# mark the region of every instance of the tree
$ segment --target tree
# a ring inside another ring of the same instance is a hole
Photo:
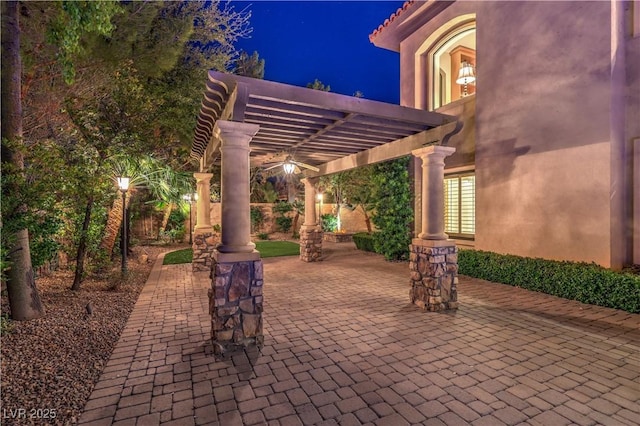
[[[313,83],[308,83],[306,87],[309,88],[316,90],[324,91],[329,92],[331,89],[329,85],[324,85],[321,81],[316,78]]]
[[[219,2],[122,2],[104,1],[23,2],[18,8],[28,36],[22,48],[25,59],[23,92],[24,98],[25,135],[16,146],[30,166],[37,162],[33,147],[50,142],[65,153],[63,167],[52,170],[47,180],[58,183],[58,187],[49,192],[53,201],[45,205],[64,214],[66,246],[76,253],[76,289],[83,276],[85,259],[100,257],[99,245],[107,218],[106,212],[115,195],[110,164],[119,153],[136,160],[145,153],[153,152],[177,173],[191,165],[188,155],[198,108],[201,103],[204,69],[229,70],[237,54],[232,43],[249,33],[248,13],[234,11],[232,6]],[[33,184],[25,185],[25,179],[16,174],[11,193],[25,195]],[[3,246],[8,224],[3,196]],[[43,202],[30,200],[27,207],[32,213]],[[3,195],[10,182],[3,166]],[[4,153],[11,146],[3,142],[3,160],[8,159]]]
[[[234,74],[259,79],[263,79],[264,75],[265,59],[259,59],[259,55],[257,51],[254,51],[252,55],[250,56],[243,50],[235,61]]]
[[[114,74],[113,80],[104,85],[94,88],[67,100],[66,106],[69,116],[77,131],[76,135],[93,161],[82,166],[85,172],[89,169],[91,173],[79,190],[83,192],[83,198],[85,202],[84,217],[80,231],[76,261],[76,267],[73,290],[78,290],[83,277],[87,245],[88,233],[91,222],[91,216],[96,196],[106,196],[104,191],[108,189],[109,177],[109,162],[117,155],[139,156],[146,151],[145,140],[140,134],[144,127],[146,117],[152,110],[152,104],[138,78],[136,70],[132,68],[130,62],[126,61]]]
[[[132,194],[145,182],[147,171],[145,166],[154,161],[152,157],[138,161],[138,159],[124,156],[120,156],[109,160],[110,178],[114,184],[113,187],[118,189],[117,182],[117,177],[127,177],[130,179],[129,184],[129,189],[126,193],[125,198],[125,204],[123,206],[123,198],[118,194],[113,199],[113,203],[108,212],[107,221],[100,245],[105,254],[111,255],[118,235],[122,226],[123,210],[127,211]],[[127,236],[121,236],[122,239]]]
[[[164,205],[164,214],[162,223],[159,232],[159,236],[166,229],[171,213],[175,206],[184,203],[183,195],[192,193],[194,188],[193,175],[187,172],[180,172],[165,164],[158,162],[150,162],[144,178],[143,184],[150,192],[156,204]]]
[[[372,185],[373,177],[373,166],[370,165],[345,172],[345,183],[343,191],[346,203],[356,208],[360,208],[365,218],[365,222],[368,233],[372,232],[370,213],[374,210],[375,205],[375,201],[373,193],[374,189]]]
[[[24,157],[20,149],[23,135],[22,126],[20,33],[17,1],[2,2],[2,48],[1,57],[2,69],[1,86],[2,156],[3,174],[7,173],[18,178],[24,169]],[[7,286],[12,318],[18,320],[27,320],[42,317],[45,312],[35,282],[31,259],[28,230],[19,226],[11,234],[12,240],[7,248],[10,261]],[[16,184],[19,180],[15,179],[2,188],[4,194],[20,190]],[[14,213],[13,219],[28,207],[21,205]],[[2,222],[6,225],[7,219],[3,214]],[[8,231],[5,226],[4,232]]]
[[[295,237],[298,233],[298,224],[300,216],[300,215],[304,214],[304,211],[305,207],[304,202],[303,202],[299,200],[295,200],[295,201],[291,203],[291,205],[295,214],[293,220],[293,224],[292,226],[293,231],[292,233]]]
[[[49,102],[24,102],[29,106],[37,106],[46,109],[38,115],[48,117],[51,111],[60,111],[65,90],[55,92],[58,97],[50,95],[51,88],[60,86],[42,84],[44,81],[56,81],[56,76],[62,76],[66,84],[72,84],[76,75],[76,61],[83,52],[81,40],[87,33],[109,34],[113,27],[110,19],[119,9],[119,3],[111,1],[76,2],[64,1],[37,5],[31,3],[23,5],[22,13],[27,19],[25,27],[32,37],[24,49],[28,57],[27,78],[27,85],[18,89],[33,96],[32,89],[35,81],[41,83],[38,87],[43,90],[35,94],[35,99],[57,99],[57,104]],[[89,223],[94,193],[89,193],[82,229],[84,234]],[[45,131],[45,137],[55,137],[54,126],[49,125]],[[81,238],[78,252],[83,254],[83,247],[87,241]],[[76,269],[76,282],[82,273],[82,266]],[[83,265],[84,257],[79,255],[79,264]],[[58,113],[53,115],[60,118],[63,114]],[[43,122],[51,124],[48,118]],[[61,69],[60,73],[51,70]],[[35,13],[39,8],[41,13]],[[81,156],[87,153],[85,149]],[[87,166],[82,164],[83,169]]]
[[[348,184],[349,175],[345,172],[342,172],[320,177],[320,185],[325,188],[325,191],[333,195],[334,200],[336,204],[337,230],[341,231],[341,215],[340,215],[342,207],[346,205],[346,195],[345,190]]]
[[[114,27],[110,19],[120,11],[119,3],[114,1],[63,1],[61,5],[61,11],[48,29],[48,37],[51,42],[58,47],[58,58],[61,64],[64,79],[69,85],[74,81],[76,72],[74,63],[77,56],[83,52],[81,38],[84,33],[94,33],[102,35],[109,35]]]

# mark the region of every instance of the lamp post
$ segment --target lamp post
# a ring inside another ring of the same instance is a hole
[[[124,276],[127,271],[127,228],[126,205],[126,193],[128,189],[130,181],[130,178],[126,177],[118,177],[117,179],[119,188],[122,193],[123,214],[122,215],[123,229],[121,238],[123,242],[122,247],[122,262],[121,271]]]
[[[190,226],[189,232],[190,230],[189,237],[189,244],[193,244],[193,233],[192,212],[192,206],[193,200],[197,200],[197,194],[187,194],[183,196],[184,201],[185,199],[189,204],[189,228]]]

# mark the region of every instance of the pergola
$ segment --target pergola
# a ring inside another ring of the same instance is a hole
[[[365,151],[456,121],[457,117],[354,97],[262,80],[210,71],[198,120],[191,155],[201,161],[201,172],[216,161],[221,141],[214,132],[215,123],[220,120],[257,124],[259,128],[251,141],[251,157],[253,164],[258,165],[272,160],[274,155],[284,152],[294,153],[297,159],[316,166],[353,154]],[[421,144],[435,141],[422,139]],[[407,155],[409,151],[399,155]]]
[[[267,81],[209,71],[203,100],[197,123],[191,156],[199,160],[199,172],[195,173],[199,198],[197,220],[194,230],[194,246],[211,258],[205,269],[213,267],[213,284],[211,299],[213,321],[212,334],[214,342],[232,342],[237,345],[248,339],[260,343],[263,277],[260,256],[250,238],[249,167],[272,162],[276,156],[285,153],[293,154],[295,159],[319,167],[319,172],[305,171],[305,219],[300,233],[301,261],[318,261],[323,238],[317,222],[315,207],[315,186],[318,177],[411,154],[422,159],[422,173],[416,173],[416,188],[422,188],[416,196],[421,199],[421,232],[412,243],[412,280],[414,288],[411,296],[419,306],[433,310],[455,308],[455,276],[457,272],[456,248],[444,232],[443,190],[444,158],[455,151],[446,145],[449,137],[461,130],[457,117],[354,97]],[[221,169],[221,244],[211,239],[213,230],[209,217],[210,166],[220,163]],[[435,277],[439,288],[443,277],[450,277],[445,297],[423,288],[434,283],[423,283],[423,277]],[[253,308],[248,311],[229,308],[245,298],[252,298]],[[439,262],[439,268],[424,267]],[[448,265],[456,262],[455,270]]]

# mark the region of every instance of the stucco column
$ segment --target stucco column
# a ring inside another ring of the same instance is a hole
[[[196,224],[194,228],[194,233],[202,233],[213,232],[213,228],[210,222],[210,181],[213,175],[209,173],[196,172],[194,176],[196,180],[196,190],[198,195],[197,204],[197,211]]]
[[[305,178],[301,180],[304,184],[305,196],[305,213],[303,227],[305,229],[314,228],[318,225],[315,205],[316,201],[316,191],[315,186],[318,180],[317,178]]]
[[[250,241],[250,188],[249,163],[250,141],[259,129],[259,125],[237,122],[218,120],[214,129],[221,141],[221,245],[216,249],[222,253],[249,253],[254,251],[256,245]]]
[[[412,151],[412,154],[422,160],[422,215],[421,213],[422,231],[418,237],[424,240],[447,240],[448,236],[444,231],[444,158],[454,153],[456,148],[434,145]]]

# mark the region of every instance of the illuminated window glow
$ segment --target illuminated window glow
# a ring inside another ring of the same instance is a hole
[[[429,103],[432,109],[436,109],[463,97],[463,85],[456,82],[464,62],[475,69],[476,57],[476,33],[475,22],[471,22],[453,29],[443,37],[429,51],[429,66],[427,78],[431,80],[430,87]],[[475,80],[467,83],[467,94],[475,94]]]

